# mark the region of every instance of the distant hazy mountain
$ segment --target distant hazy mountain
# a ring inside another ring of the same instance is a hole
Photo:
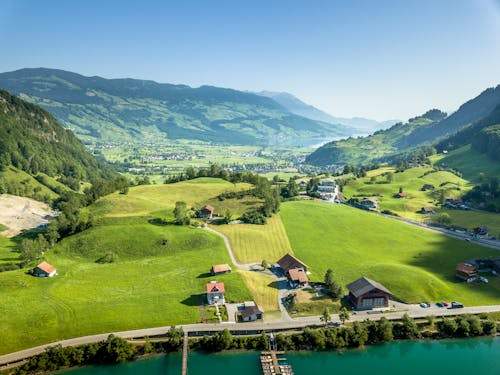
[[[263,91],[256,94],[271,98],[294,114],[309,118],[315,120],[327,122],[333,124],[339,124],[359,129],[358,132],[365,132],[370,133],[376,130],[388,128],[389,127],[400,121],[401,120],[391,120],[379,122],[374,120],[359,117],[349,118],[336,117],[318,109],[317,108],[302,101],[293,95],[285,92],[279,92]]]
[[[293,113],[273,99],[246,92],[209,86],[194,88],[184,85],[161,84],[151,81],[131,79],[106,79],[99,77],[86,77],[75,73],[59,70],[39,68],[21,70],[0,74],[0,87],[8,90],[28,101],[39,105],[54,114],[65,127],[72,129],[79,138],[88,141],[135,141],[156,142],[163,139],[189,139],[234,144],[290,144],[305,142],[310,139],[316,143],[321,139],[347,136],[354,133],[354,129],[304,117]]]
[[[425,145],[433,145],[449,136],[451,138],[444,143],[454,144],[455,140],[450,136],[489,116],[500,103],[500,85],[495,88],[489,88],[475,98],[465,103],[455,112],[449,116],[438,110],[431,110],[421,116],[411,119],[406,123],[399,123],[386,130],[378,131],[369,136],[354,138],[327,143],[308,156],[306,162],[317,165],[342,164],[361,164],[376,160],[386,160],[393,155],[397,155]],[[492,135],[491,130],[488,136]]]

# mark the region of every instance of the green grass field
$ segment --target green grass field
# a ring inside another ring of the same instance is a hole
[[[101,199],[94,212],[104,215],[93,228],[65,239],[58,244],[46,255],[47,261],[57,267],[58,275],[50,279],[40,279],[25,274],[26,270],[0,272],[0,294],[2,298],[2,309],[0,354],[61,339],[97,333],[156,326],[200,322],[199,305],[202,301],[206,283],[214,279],[209,273],[211,265],[219,263],[230,263],[223,241],[216,235],[199,229],[169,225],[165,226],[150,224],[147,219],[148,209],[154,211],[169,207],[178,197],[189,202],[223,192],[233,186],[222,181],[205,179],[180,184],[131,188],[128,195],[114,195]],[[230,301],[252,300],[252,296],[238,272],[216,277],[226,284],[226,299]],[[107,255],[113,254],[114,262],[101,264],[97,261]],[[9,243],[0,243],[2,256],[8,256]],[[120,209],[124,215],[120,218]]]
[[[237,260],[242,263],[260,262],[265,259],[269,263],[275,262],[288,252],[293,254],[293,252],[281,219],[280,215],[276,215],[269,219],[266,225],[241,224],[231,225],[222,225],[214,226],[214,229],[226,235],[229,239]]]
[[[12,194],[26,196],[41,200],[45,197],[48,201],[57,198],[58,194],[39,182],[33,177],[25,172],[16,168],[10,166],[0,173],[0,181],[2,180],[7,181],[11,188],[10,190]],[[51,179],[55,184],[59,184],[56,180]]]
[[[250,271],[239,271],[248,287],[249,288],[256,303],[267,313],[279,310],[278,303],[278,290],[272,278]]]
[[[500,214],[485,211],[475,210],[464,211],[460,210],[448,209],[444,208],[437,211],[438,212],[444,212],[449,214],[452,219],[452,224],[471,230],[476,227],[486,225],[489,230],[489,234],[500,238]]]
[[[175,206],[175,201],[185,201],[189,207],[201,207],[221,193],[228,191],[237,191],[249,189],[251,185],[245,183],[235,184],[219,179],[209,178],[200,178],[175,184],[161,185],[144,185],[131,188],[125,197],[118,193],[111,194],[96,202],[94,206],[94,211],[99,215],[105,215],[110,217],[139,216],[145,216],[154,213],[168,217],[173,217],[172,211]]]
[[[333,205],[307,201],[305,202],[289,202],[282,205],[281,214],[287,233],[296,256],[310,266],[312,273],[311,280],[322,280],[327,269],[332,268],[338,281],[344,285],[362,276],[368,277],[383,283],[398,298],[408,302],[448,300],[458,300],[468,305],[496,304],[500,303],[500,278],[490,277],[490,284],[469,284],[458,281],[454,276],[456,264],[470,258],[477,257],[500,256],[498,251],[477,246],[466,242],[453,239],[388,218],[342,205]]]
[[[18,247],[17,239],[13,238],[7,238],[0,235],[0,264],[10,264],[18,262],[19,258],[19,253],[16,251]]]
[[[445,164],[452,168],[461,172],[465,178],[475,183],[478,183],[479,174],[482,173],[487,176],[500,176],[500,163],[491,159],[486,155],[472,149],[470,145],[468,145],[452,151],[445,155],[441,154],[432,156],[431,160],[434,164],[439,165]]]
[[[424,184],[434,185],[438,189],[446,189],[446,196],[459,196],[472,187],[467,181],[447,171],[439,171],[425,175],[431,168],[414,168],[408,169],[401,173],[394,173],[392,183],[380,183],[386,181],[385,175],[381,177],[382,173],[393,171],[391,168],[384,167],[376,170],[370,171],[365,178],[359,178],[348,183],[344,188],[344,195],[348,198],[356,196],[359,197],[376,195],[379,201],[381,210],[389,210],[394,212],[401,216],[419,220],[423,220],[423,216],[417,212],[424,206],[435,206],[437,203],[437,197],[430,191],[425,192],[420,190]],[[407,198],[393,198],[401,186],[403,188],[403,192],[407,194]],[[377,179],[373,184],[370,180],[373,176]]]

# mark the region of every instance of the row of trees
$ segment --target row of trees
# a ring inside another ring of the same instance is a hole
[[[392,341],[396,339],[416,339],[424,337],[442,338],[449,337],[467,337],[485,335],[494,335],[496,331],[496,322],[488,319],[482,320],[474,315],[464,315],[453,318],[445,318],[436,324],[435,317],[430,316],[424,324],[419,324],[407,315],[404,315],[400,322],[392,322],[383,317],[377,321],[368,320],[360,322],[354,322],[348,326],[339,327],[307,328],[301,333],[288,335],[282,334],[276,334],[276,343],[279,350],[312,350],[337,349],[362,346],[366,344],[372,344]],[[193,342],[192,347],[210,351],[216,351],[232,349],[268,349],[268,340],[264,333],[258,336],[249,337],[239,336],[234,337],[227,329],[212,336],[206,336]]]

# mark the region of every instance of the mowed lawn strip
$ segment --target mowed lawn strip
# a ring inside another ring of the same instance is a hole
[[[458,263],[471,258],[492,257],[500,256],[499,251],[482,247],[463,241],[453,239],[388,218],[342,205],[335,205],[313,202],[287,202],[281,206],[281,216],[296,256],[308,264],[312,272],[311,279],[321,281],[328,268],[333,268],[336,279],[344,286],[360,277],[365,276],[380,282],[392,291],[396,297],[408,302],[414,303],[423,301],[458,300],[468,305],[484,305],[500,303],[500,278],[490,277],[489,284],[470,284],[458,281],[455,277],[455,268]]]
[[[244,263],[259,262],[265,260],[269,263],[273,263],[280,259],[286,253],[293,253],[289,240],[281,219],[280,215],[275,215],[271,218],[268,218],[266,225],[243,224],[219,225],[212,227],[227,236],[230,242],[238,262]]]
[[[279,310],[278,301],[278,294],[277,283],[270,277],[251,271],[240,271],[237,272],[241,274],[255,301],[265,312],[270,312]]]

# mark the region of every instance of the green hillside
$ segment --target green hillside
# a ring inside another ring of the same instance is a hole
[[[182,199],[188,202],[202,202],[212,196],[241,187],[216,179],[201,179],[168,185],[132,187],[127,195],[116,194],[102,198],[89,208],[99,218],[92,228],[64,239],[46,254],[47,261],[57,267],[58,275],[50,279],[41,279],[27,275],[24,270],[0,272],[0,294],[2,298],[3,317],[0,326],[2,337],[0,341],[0,354],[61,339],[99,333],[146,327],[198,322],[204,318],[203,295],[206,283],[214,278],[208,273],[212,264],[231,263],[223,242],[218,236],[201,229],[164,224],[148,219],[164,215],[172,210],[180,191],[184,191]],[[226,285],[226,298],[230,301],[245,301],[253,298],[238,271],[230,274],[216,277]],[[9,242],[0,242],[0,255],[9,256]]]
[[[481,174],[485,176],[495,176],[500,177],[500,163],[492,159],[485,154],[473,149],[470,144],[468,144],[446,154],[440,154],[430,157],[434,164],[447,166],[461,172],[464,177],[465,178],[475,183],[479,183]]]
[[[0,89],[0,193],[8,193],[31,196],[40,199],[52,199],[56,196],[55,191],[61,191],[70,187],[78,191],[82,181],[92,182],[102,178],[108,178],[114,176],[113,172],[103,163],[87,152],[84,146],[74,135],[71,131],[66,130],[59,125],[52,115],[39,107],[24,101]]]
[[[389,161],[393,158],[421,147],[435,145],[439,140],[444,142],[436,147],[440,149],[446,149],[450,141],[455,133],[466,132],[468,127],[490,116],[500,104],[500,85],[494,88],[489,88],[473,99],[465,103],[455,112],[448,116],[437,110],[432,110],[419,117],[409,120],[406,124],[399,123],[386,130],[378,131],[368,137],[350,138],[346,140],[336,141],[325,144],[307,157],[306,162],[315,165],[346,164],[365,164],[371,161]],[[469,143],[471,138],[467,138]]]
[[[490,284],[468,284],[457,280],[454,275],[456,264],[470,258],[479,257],[498,256],[498,251],[477,246],[467,242],[453,239],[388,218],[342,205],[333,205],[308,201],[304,202],[290,202],[282,205],[281,215],[295,255],[306,263],[312,271],[311,278],[315,280],[322,280],[327,269],[332,268],[336,277],[343,286],[363,275],[382,283],[398,298],[413,303],[424,301],[457,300],[469,305],[480,304],[498,304],[500,300],[500,278],[490,278]]]
[[[0,74],[0,87],[10,90],[25,99],[41,106],[55,115],[66,128],[72,129],[79,138],[86,141],[139,142],[157,142],[163,140],[189,139],[234,144],[280,144],[312,138],[336,137],[352,134],[352,128],[314,120],[293,114],[270,98],[239,91],[208,86],[193,88],[183,85],[160,84],[152,81],[128,79],[115,79],[109,80],[99,77],[85,77],[71,72],[49,69],[23,69],[13,72]]]
[[[306,158],[306,162],[315,165],[342,164],[362,164],[374,160],[382,158],[390,154],[395,153],[405,147],[401,144],[405,138],[413,133],[418,128],[428,126],[446,115],[434,109],[419,117],[412,119],[406,123],[399,123],[386,130],[378,131],[369,136],[365,137],[350,138],[329,143],[319,148]]]

